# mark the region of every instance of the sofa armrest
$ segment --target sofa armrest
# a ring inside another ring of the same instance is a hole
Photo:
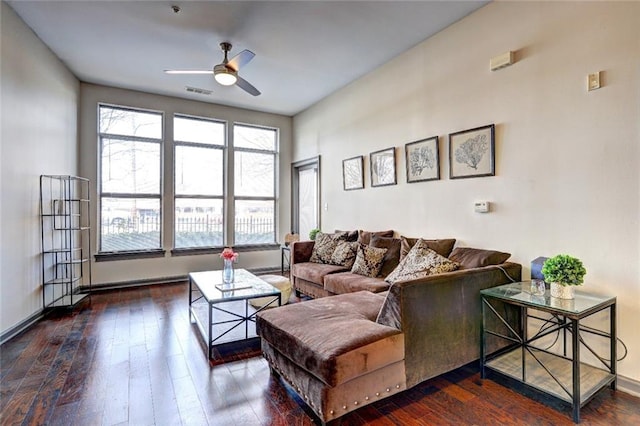
[[[482,324],[480,290],[520,280],[521,274],[521,265],[513,263],[505,263],[500,265],[462,270],[430,276],[421,279],[396,283],[390,289],[379,316],[378,322],[400,328],[405,335],[405,362],[408,387],[476,360],[480,357],[481,324]]]
[[[308,241],[299,241],[291,243],[291,265],[298,263],[308,262],[310,260],[313,249],[315,243],[312,239]]]

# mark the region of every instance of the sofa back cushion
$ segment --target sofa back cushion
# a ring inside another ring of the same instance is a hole
[[[456,239],[421,239],[425,241],[428,247],[440,255],[448,258],[455,244]],[[401,246],[400,261],[405,257],[420,238],[409,238],[402,236],[401,239]]]
[[[449,256],[449,259],[460,264],[461,269],[467,269],[502,264],[511,256],[511,254],[492,250],[488,250],[464,247],[458,247],[453,250]]]
[[[371,236],[376,235],[382,237],[393,237],[394,233],[394,230],[381,231],[371,232],[362,230],[358,230],[358,237],[357,241],[362,244],[369,245],[371,240]]]
[[[428,276],[457,270],[460,265],[440,255],[433,250],[429,248],[426,241],[420,239],[413,247],[405,258],[400,262],[398,266],[385,280],[391,284],[402,281],[414,280]]]
[[[358,230],[348,231],[335,230],[335,233],[347,233],[346,240],[346,241],[351,242],[356,242],[358,239]]]

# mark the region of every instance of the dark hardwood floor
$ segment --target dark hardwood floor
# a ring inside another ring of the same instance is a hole
[[[22,334],[1,346],[1,424],[8,425],[310,425],[315,421],[281,382],[271,376],[267,364],[255,351],[225,354],[225,362],[209,362],[200,336],[189,320],[186,284],[152,286],[97,293],[92,296],[91,305],[64,315],[49,316]],[[363,408],[344,417],[342,425],[572,425],[569,410],[557,411],[489,380],[481,381],[477,369],[466,367],[433,379],[403,393]],[[606,389],[598,394],[582,411],[582,425],[640,425],[640,399]]]

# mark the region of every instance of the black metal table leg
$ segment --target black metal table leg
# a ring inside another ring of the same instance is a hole
[[[572,335],[572,347],[573,369],[573,393],[572,397],[573,403],[573,420],[576,424],[580,422],[580,407],[581,403],[580,388],[580,359],[579,336],[579,322],[575,319],[571,319]]]

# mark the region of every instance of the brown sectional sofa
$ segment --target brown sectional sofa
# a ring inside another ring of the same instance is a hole
[[[296,289],[316,297],[344,293],[328,297],[323,297],[262,312],[256,317],[263,353],[273,371],[294,389],[324,424],[363,406],[412,387],[419,383],[479,359],[481,326],[480,290],[521,279],[521,265],[510,262],[464,269],[396,283],[389,287],[381,278],[363,279],[333,265],[322,265],[309,269],[300,266],[311,249],[309,244],[295,243],[292,249],[292,273]]]
[[[393,244],[395,248],[389,248],[389,252],[395,251],[389,258],[385,258],[380,275],[376,277],[368,277],[351,272],[350,268],[339,265],[311,262],[315,241],[301,241],[293,243],[291,247],[291,266],[290,275],[292,283],[297,295],[304,294],[315,298],[365,290],[376,293],[386,291],[390,286],[384,279],[398,264],[402,254],[406,254],[418,239],[414,238],[391,238],[393,231],[384,231],[371,233],[361,231],[357,240],[367,245],[374,244],[386,248]],[[449,256],[455,243],[456,239],[442,239],[440,240],[428,240],[431,248],[444,257]]]

